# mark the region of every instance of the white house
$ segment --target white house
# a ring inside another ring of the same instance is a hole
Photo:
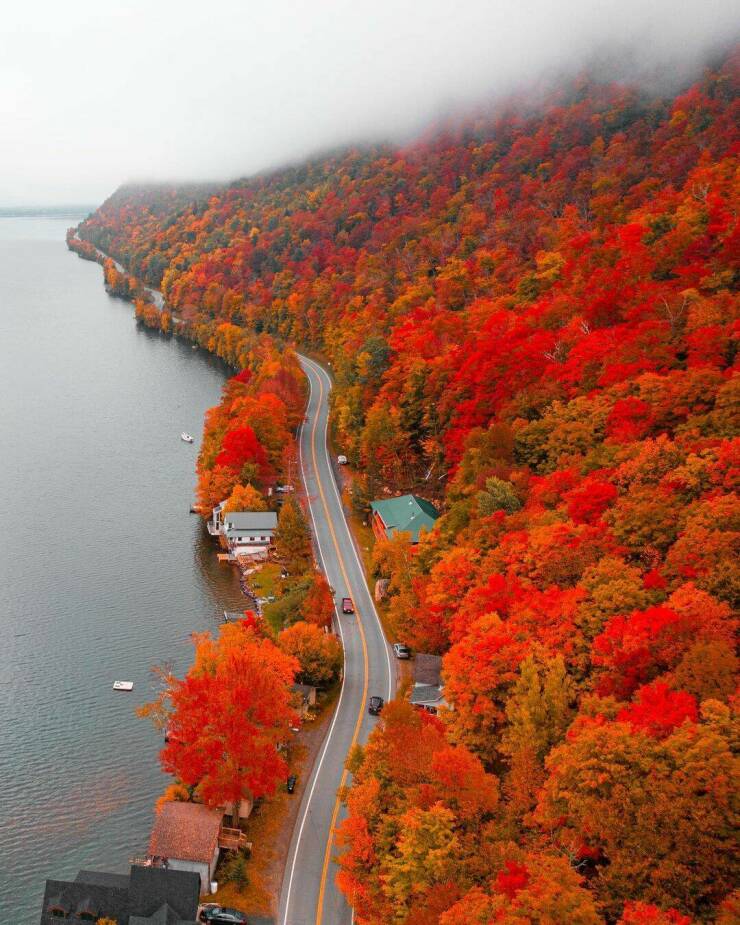
[[[277,514],[273,512],[238,511],[223,513],[226,502],[222,502],[213,509],[212,516],[207,523],[209,533],[220,538],[222,543],[235,555],[246,555],[258,558],[266,556],[268,548],[272,544],[277,526]]]
[[[260,553],[266,553],[268,548],[272,544],[277,526],[277,514],[273,512],[231,512],[222,515],[222,534],[226,539],[229,550],[235,554],[256,555]]]

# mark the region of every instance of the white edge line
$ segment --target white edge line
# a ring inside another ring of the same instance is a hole
[[[343,669],[339,700],[315,770],[312,785],[307,797],[293,855],[285,900],[284,914],[282,919],[283,925],[288,925],[288,916],[292,894],[292,886],[298,854],[306,821],[325,756],[329,745],[340,710],[345,687],[345,673]],[[326,567],[307,484],[302,451],[302,438],[306,417],[301,424],[298,443],[300,466],[307,500],[320,560],[326,577]],[[335,613],[344,651],[344,639],[341,622],[335,601]],[[306,408],[310,407],[313,391],[311,377],[307,375],[309,386],[309,397]],[[317,414],[321,411],[319,407]]]
[[[370,602],[370,608],[376,620],[385,651],[388,674],[388,700],[392,700],[393,690],[392,679],[393,675],[390,658],[389,647],[382,624],[366,583],[364,567],[361,563],[351,530],[347,524],[342,503],[328,453],[327,439],[324,438],[324,451],[335,496],[337,500],[344,524],[350,539],[350,544],[363,581],[363,587]],[[328,385],[327,396],[331,391],[331,380],[323,367],[311,360],[299,354],[304,360],[318,369],[318,375],[323,374]]]

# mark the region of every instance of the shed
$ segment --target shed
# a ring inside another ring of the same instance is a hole
[[[311,685],[295,683],[291,688],[294,693],[299,704],[299,708],[301,716],[306,717],[310,707],[315,706],[317,693],[316,687]]]
[[[200,876],[202,892],[206,892],[213,877],[219,857],[219,835],[221,828],[222,812],[198,803],[171,801],[164,803],[156,815],[149,843],[149,856],[154,859],[166,859],[169,869],[197,872]]]
[[[429,501],[412,494],[408,494],[399,497],[371,502],[373,531],[378,539],[389,539],[397,533],[404,532],[411,533],[411,543],[417,543],[422,530],[431,530],[439,516],[439,512]]]

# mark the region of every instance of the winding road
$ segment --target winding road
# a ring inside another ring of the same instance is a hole
[[[336,792],[349,781],[343,764],[352,745],[365,740],[378,719],[367,713],[367,698],[375,694],[391,700],[395,689],[395,672],[390,653],[343,510],[327,446],[328,398],[332,383],[326,369],[308,358],[299,356],[311,390],[305,419],[299,438],[301,468],[320,563],[340,605],[342,597],[351,596],[355,606],[355,615],[341,615],[339,606],[334,617],[344,646],[344,676],[337,708],[303,795],[290,846],[280,897],[278,925],[348,925],[353,919],[352,910],[335,884],[336,875],[334,830],[345,814]]]

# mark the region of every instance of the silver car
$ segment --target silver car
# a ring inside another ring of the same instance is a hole
[[[409,659],[411,656],[411,652],[410,648],[406,645],[401,643],[394,643],[393,646],[393,651],[396,658],[401,659]]]

